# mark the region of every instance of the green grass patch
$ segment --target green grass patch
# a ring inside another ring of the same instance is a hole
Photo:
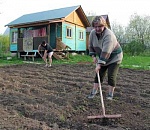
[[[139,69],[144,70],[150,70],[150,57],[148,56],[130,56],[124,55],[123,61],[121,65],[122,68]],[[82,64],[87,63],[92,63],[92,59],[91,57],[87,55],[83,55],[79,54],[75,55],[74,56],[70,54],[69,59],[57,60],[54,58],[53,59],[53,64],[69,64],[84,63]],[[0,58],[0,66],[10,65],[19,64],[24,64],[27,62],[24,62],[23,58],[12,57],[12,59],[7,59],[7,57],[2,57],[4,58]],[[45,64],[44,63],[44,61],[40,58],[35,58],[35,63]],[[30,62],[32,62],[32,59],[29,59],[31,60],[27,60]]]
[[[8,57],[1,57],[0,60],[0,66],[12,65],[19,64],[24,64],[23,60],[16,57],[11,57],[10,56]],[[11,58],[10,60],[9,57]]]
[[[128,68],[135,69],[150,70],[150,56],[129,56],[125,55],[123,59],[123,61],[121,65],[122,68]]]
[[[55,64],[70,64],[83,63],[92,63],[92,58],[90,56],[86,55],[82,55],[78,54],[73,56],[73,55],[70,54],[69,59],[68,61],[68,59],[58,60],[54,59],[53,62]]]

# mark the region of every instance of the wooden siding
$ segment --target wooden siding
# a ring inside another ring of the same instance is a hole
[[[72,49],[70,50],[75,50],[76,46],[75,48],[76,44],[75,37],[76,36],[75,32],[76,34],[75,29],[75,25],[67,23],[63,23],[62,26],[62,42],[64,43]],[[72,38],[67,38],[66,35],[67,37],[66,31],[67,27],[73,28],[72,29]]]
[[[76,24],[83,27],[84,26],[81,20],[76,12],[73,12],[65,18],[66,21]]]
[[[86,29],[79,26],[76,26],[76,51],[85,51],[86,49]],[[83,32],[83,39],[80,39],[79,36],[80,32]]]
[[[16,52],[17,50],[17,43],[15,44],[10,44],[10,51],[12,52]]]
[[[89,48],[89,33],[86,33],[86,50],[90,49]]]
[[[76,25],[76,26],[72,24],[66,23],[61,24],[63,25],[62,30],[63,33],[62,38],[62,42],[64,43],[71,48],[72,51],[86,51],[86,29],[82,27]],[[67,38],[66,35],[66,31],[67,27],[73,28],[72,29],[72,38]],[[79,32],[82,31],[83,31],[83,40],[79,39]]]

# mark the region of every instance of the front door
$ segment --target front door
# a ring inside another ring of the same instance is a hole
[[[56,47],[56,24],[55,23],[51,23],[50,26],[50,44],[53,49],[57,48]]]

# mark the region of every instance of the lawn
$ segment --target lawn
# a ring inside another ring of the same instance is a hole
[[[121,65],[122,68],[139,69],[142,70],[150,70],[150,57],[148,56],[130,56],[124,55],[123,61]],[[92,63],[92,60],[90,56],[86,55],[79,55],[79,54],[74,56],[70,55],[70,59],[69,60],[65,59],[67,60],[59,60],[53,59],[53,64],[74,64],[82,62],[87,63],[85,62]],[[4,58],[0,58],[0,66],[8,65],[17,64],[23,64],[25,63],[21,57],[21,59],[15,58],[17,57],[12,57],[12,59],[8,59],[7,57],[2,57]],[[35,63],[45,63],[40,59],[42,58],[36,58],[35,61]],[[29,60],[30,62],[32,61],[30,60]]]

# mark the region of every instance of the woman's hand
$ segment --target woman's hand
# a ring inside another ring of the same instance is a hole
[[[96,63],[98,62],[96,57],[92,57],[93,59],[93,63],[97,64]]]
[[[95,72],[98,73],[101,68],[101,65],[99,64],[98,63],[95,69]]]

